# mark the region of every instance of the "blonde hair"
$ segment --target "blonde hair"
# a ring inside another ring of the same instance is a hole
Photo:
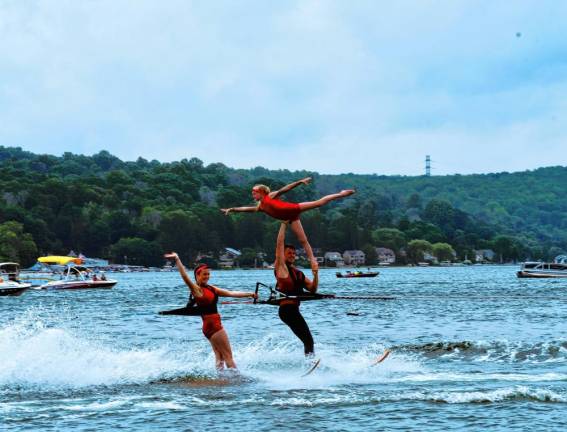
[[[252,189],[260,191],[267,195],[268,194],[271,192],[269,187],[265,185],[261,184],[255,184]]]

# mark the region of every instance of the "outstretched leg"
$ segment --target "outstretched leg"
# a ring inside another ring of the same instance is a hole
[[[351,189],[347,190],[344,190],[338,193],[327,195],[315,201],[299,203],[300,210],[303,212],[304,211],[320,207],[326,204],[331,201],[341,198],[346,197],[355,193],[355,191]]]
[[[317,272],[318,268],[318,264],[307,238],[301,223],[299,219],[298,220],[292,221],[290,226],[292,230],[295,234],[302,246],[306,252],[309,262],[310,260],[312,270]]]

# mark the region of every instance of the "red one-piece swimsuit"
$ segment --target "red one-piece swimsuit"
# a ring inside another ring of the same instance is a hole
[[[287,202],[276,199],[270,198],[269,195],[265,195],[261,200],[259,209],[274,218],[281,220],[289,221],[293,221],[298,220],[301,212],[299,204]]]
[[[217,309],[218,296],[213,286],[206,286],[202,287],[203,296],[194,298],[198,306],[205,308],[209,310],[201,315],[203,323],[202,331],[206,338],[210,339],[214,334],[223,329],[220,316]]]

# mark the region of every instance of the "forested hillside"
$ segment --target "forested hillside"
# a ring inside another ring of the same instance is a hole
[[[237,214],[226,217],[219,211],[220,207],[252,204],[250,190],[254,183],[265,183],[274,189],[305,176],[313,176],[311,186],[301,186],[285,196],[291,201],[305,201],[346,188],[357,188],[357,193],[351,198],[335,202],[322,209],[303,214],[302,222],[313,246],[327,250],[363,249],[372,260],[374,246],[384,246],[408,252],[407,260],[417,259],[420,252],[436,245],[449,244],[461,258],[472,257],[474,249],[492,248],[502,260],[549,259],[567,249],[567,167],[553,167],[524,172],[481,175],[416,177],[364,175],[321,175],[311,172],[272,171],[260,167],[249,170],[232,169],[221,164],[205,165],[196,158],[169,163],[139,159],[134,162],[124,162],[105,151],[89,157],[67,153],[61,157],[34,154],[17,148],[0,147],[0,260],[18,260],[27,266],[40,254],[54,253],[63,254],[72,249],[90,256],[106,257],[118,263],[128,259],[130,264],[161,265],[163,251],[176,250],[187,260],[193,259],[199,251],[217,253],[224,245],[244,250],[243,262],[260,250],[272,255],[278,223],[263,214]],[[420,247],[414,240],[423,240]]]

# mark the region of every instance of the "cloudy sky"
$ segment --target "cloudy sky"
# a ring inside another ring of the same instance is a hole
[[[431,155],[434,174],[516,171],[554,165],[567,165],[567,1],[478,0],[339,1],[325,0],[279,1],[99,0],[0,0],[0,146],[19,146],[29,151],[59,155],[66,151],[89,155],[105,149],[125,160],[143,158],[168,161],[197,157],[208,163],[219,162],[238,168],[306,169],[327,173],[423,174],[425,154]]]

